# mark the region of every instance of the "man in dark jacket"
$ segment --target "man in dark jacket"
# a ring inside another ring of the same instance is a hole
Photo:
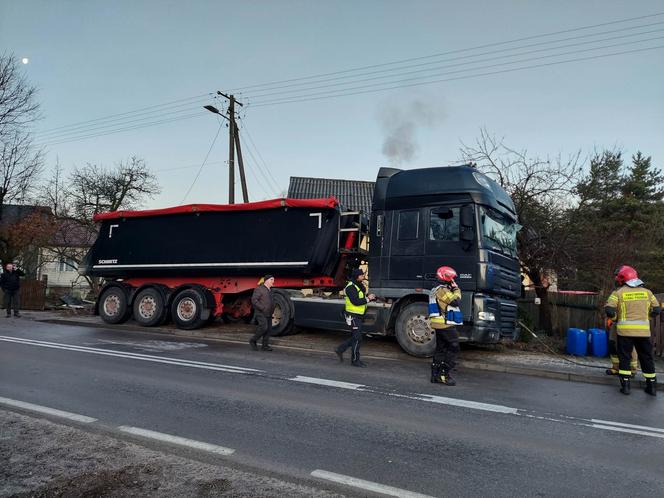
[[[261,349],[264,351],[273,351],[269,344],[269,339],[272,329],[272,317],[274,310],[274,303],[271,288],[274,284],[274,277],[271,275],[266,275],[263,279],[263,283],[256,288],[252,295],[251,302],[254,309],[257,326],[256,332],[249,342],[253,350],[258,350],[257,342],[259,338],[262,338],[262,345]]]
[[[0,288],[2,288],[4,295],[4,303],[7,318],[11,317],[11,312],[12,308],[15,317],[20,317],[19,311],[20,301],[19,303],[20,281],[20,277],[25,275],[23,271],[19,269],[12,263],[6,263],[5,270],[0,277]]]
[[[351,278],[344,289],[345,293],[345,306],[344,313],[347,325],[351,328],[351,337],[338,346],[335,351],[340,361],[343,361],[343,353],[350,347],[352,352],[351,359],[351,365],[357,367],[364,367],[367,365],[360,360],[360,347],[362,336],[362,325],[368,302],[375,300],[374,294],[365,295],[366,289],[363,283],[365,276],[362,270],[356,269],[351,272]]]

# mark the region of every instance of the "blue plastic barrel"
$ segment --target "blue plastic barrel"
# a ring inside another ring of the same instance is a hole
[[[589,329],[587,330],[590,351],[589,352],[592,356],[601,357],[607,356],[608,352],[608,338],[605,330],[601,329]]]
[[[585,356],[587,353],[587,336],[586,331],[581,329],[575,328],[569,328],[567,332],[567,338],[566,349],[568,354],[579,356]]]

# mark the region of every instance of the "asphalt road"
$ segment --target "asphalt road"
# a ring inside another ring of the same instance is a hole
[[[237,464],[356,495],[366,495],[367,482],[389,487],[376,489],[408,496],[405,491],[433,496],[664,496],[662,469],[664,443],[663,396],[653,398],[636,389],[631,396],[623,396],[613,387],[483,372],[459,371],[457,388],[429,384],[427,362],[419,360],[367,360],[369,368],[360,370],[338,362],[336,356],[283,348],[270,352],[254,352],[242,345],[170,337],[151,333],[116,331],[111,329],[56,325],[12,319],[0,323],[0,397],[91,417],[110,428],[139,428],[235,450],[222,458],[227,465]]]

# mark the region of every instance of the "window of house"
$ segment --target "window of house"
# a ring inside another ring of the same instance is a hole
[[[452,208],[440,208],[432,209],[430,213],[429,236],[429,240],[444,241],[459,241],[460,226],[459,221],[460,207],[454,207]]]
[[[398,240],[414,240],[418,238],[419,214],[419,210],[413,210],[411,211],[402,211],[399,213],[398,236]]]
[[[72,272],[77,270],[78,265],[74,259],[70,258],[61,257],[58,264],[58,272]]]

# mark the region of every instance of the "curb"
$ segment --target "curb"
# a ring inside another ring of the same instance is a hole
[[[526,367],[510,366],[472,360],[464,360],[462,356],[459,360],[459,367],[463,369],[497,372],[510,374],[600,385],[611,385],[618,386],[617,380],[612,376],[596,376],[579,373],[565,372]],[[219,333],[210,333],[203,330],[185,330],[156,327],[146,328],[141,327],[139,332],[157,333],[179,337],[204,339],[235,344],[246,344],[246,340],[239,340],[235,338],[222,338]],[[334,354],[330,351],[317,349],[313,345],[304,344],[292,345],[286,340],[276,337],[271,340],[274,345],[296,350],[307,351],[325,354]],[[104,328],[111,328],[102,324],[98,324],[64,318],[62,319],[54,318],[40,319],[31,317],[30,319],[43,323],[48,323],[77,326],[100,326]],[[395,360],[423,361],[426,359],[411,357],[404,358],[403,353],[394,353],[388,352],[368,353],[364,354],[368,358]],[[119,324],[113,325],[111,330],[137,331],[137,327],[130,325]],[[633,387],[645,387],[645,381],[639,380],[632,380]]]

